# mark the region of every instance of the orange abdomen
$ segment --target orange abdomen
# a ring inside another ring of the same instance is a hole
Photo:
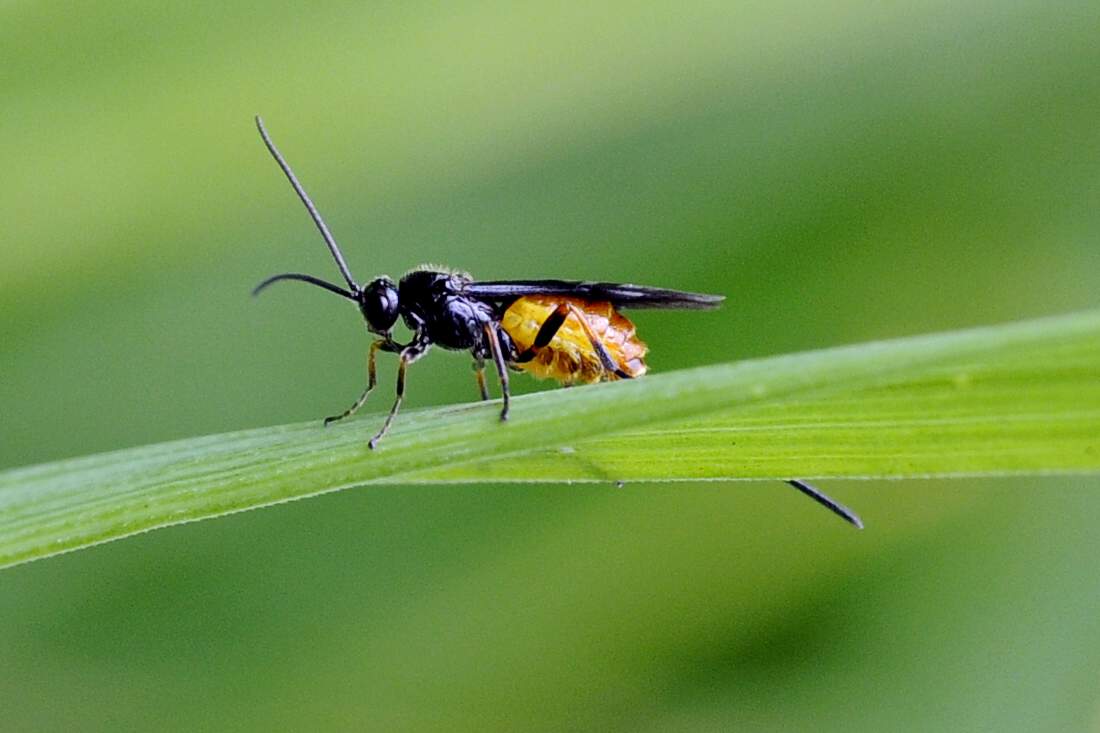
[[[634,378],[645,375],[647,368],[643,358],[648,351],[646,344],[637,338],[635,325],[608,302],[590,302],[578,299],[553,296],[530,296],[517,299],[504,313],[500,325],[510,335],[519,353],[531,347],[542,324],[560,304],[569,304],[582,314],[590,327],[622,371]],[[515,366],[540,378],[552,378],[565,384],[590,383],[616,378],[615,374],[606,372],[583,327],[574,313],[570,313],[550,343],[538,352],[532,360]]]

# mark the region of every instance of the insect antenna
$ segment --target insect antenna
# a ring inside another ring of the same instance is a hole
[[[335,240],[316,207],[275,145],[266,130],[261,117],[257,114],[255,121],[261,137],[267,148],[280,167],[309,213],[327,245],[351,292],[358,293],[359,289]],[[319,280],[297,275],[292,277],[280,275],[270,279],[261,284],[254,292],[258,292],[267,285],[279,279],[299,279],[329,289],[341,294],[341,290]]]
[[[852,524],[859,529],[863,529],[863,523],[857,515],[845,506],[837,502],[811,485],[800,480],[788,480],[787,483],[828,509]]]
[[[297,273],[284,273],[269,277],[254,288],[251,295],[255,296],[273,283],[282,280],[293,280],[302,281],[322,288],[351,300],[358,302],[358,300],[354,294],[334,284],[315,277],[310,275]]]

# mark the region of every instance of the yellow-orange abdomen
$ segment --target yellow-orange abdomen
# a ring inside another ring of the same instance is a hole
[[[590,302],[579,299],[553,296],[528,296],[517,299],[504,313],[500,324],[513,340],[519,353],[531,347],[541,326],[560,304],[569,304],[575,309],[565,320],[550,343],[538,352],[532,360],[515,365],[539,378],[551,378],[566,384],[596,382],[617,377],[605,370],[576,313],[580,312],[620,369],[632,377],[644,376],[647,369],[644,359],[648,346],[637,338],[634,324],[620,313],[608,302]]]

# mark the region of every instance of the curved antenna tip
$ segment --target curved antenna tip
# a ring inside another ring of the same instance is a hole
[[[260,116],[256,115],[255,119],[258,131],[265,146],[282,171],[309,214],[327,246],[340,272],[351,291],[357,291],[358,287],[342,254],[334,238],[313,202],[276,146],[267,131]]]
[[[299,281],[319,287],[347,299],[358,302],[358,290],[349,291],[334,284],[313,276],[299,273],[282,273],[268,278],[257,285],[252,291],[252,296],[256,296],[269,286],[276,282],[287,280]]]

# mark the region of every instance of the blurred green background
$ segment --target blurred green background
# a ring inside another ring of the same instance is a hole
[[[341,300],[291,284],[253,302],[247,291],[266,274],[291,270],[337,277],[323,245],[253,130],[258,112],[322,209],[360,280],[437,260],[484,277],[606,278],[728,294],[728,307],[714,314],[639,313],[653,371],[1094,307],[1100,282],[1100,5],[1094,2],[736,3],[220,3],[156,4],[120,1],[94,4],[4,3],[0,14],[0,468],[235,428],[320,418],[345,407],[362,387],[367,340],[360,318]],[[1095,730],[1100,724],[1100,479],[1069,478],[831,483],[825,489],[860,510],[870,529],[858,534],[781,484],[413,487],[351,491],[147,535],[0,573],[0,727],[4,730],[236,729],[523,730]],[[476,393],[466,357],[436,352],[410,372],[410,406],[472,400]],[[364,419],[387,406],[393,363],[382,364],[383,392]],[[516,391],[546,388],[520,376]]]

